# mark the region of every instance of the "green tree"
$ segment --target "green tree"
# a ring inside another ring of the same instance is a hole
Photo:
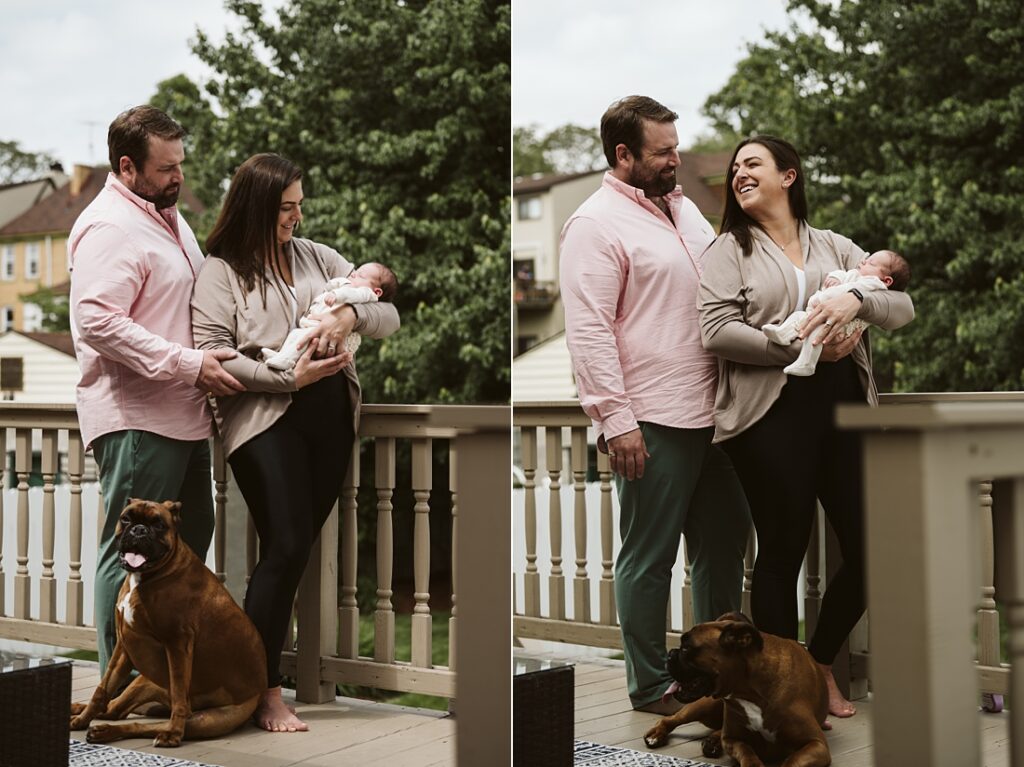
[[[40,308],[42,315],[41,330],[50,332],[70,333],[70,313],[69,296],[67,291],[55,290],[51,288],[45,287],[28,294],[23,294],[18,297],[21,302],[34,304]]]
[[[227,0],[227,9],[238,17],[242,27],[217,44],[200,30],[192,49],[214,72],[198,105],[199,115],[187,112],[198,103],[188,84],[179,80],[162,88],[173,114],[197,118],[190,141],[191,169],[202,163],[204,173],[191,172],[190,182],[203,202],[218,200],[235,166],[253,153],[272,150],[288,157],[304,168],[304,235],[334,246],[352,262],[379,260],[394,268],[402,283],[397,302],[404,326],[396,335],[360,350],[360,375],[370,401],[439,402],[509,401],[509,337],[510,3],[487,0],[366,0],[354,4],[331,0],[293,0],[269,20],[257,1]],[[208,126],[206,103],[217,116]]]
[[[606,167],[601,140],[597,130],[572,124],[567,124],[555,128],[544,135],[536,125],[516,127],[513,132],[513,150],[514,176],[521,177],[537,174],[561,173],[565,174],[598,170]]]
[[[29,180],[46,174],[57,161],[53,156],[43,152],[33,152],[22,149],[17,141],[0,141],[0,184],[16,183]]]
[[[804,155],[811,185],[813,223],[847,234],[868,250],[886,246],[900,250],[913,265],[912,292],[918,312],[915,322],[893,334],[874,332],[876,372],[897,390],[1004,390],[1024,387],[1024,193],[1024,42],[1024,6],[1017,0],[867,0],[835,3],[816,0],[790,0],[791,27],[752,47],[726,86],[707,100],[705,112],[720,130],[777,133],[791,140]]]

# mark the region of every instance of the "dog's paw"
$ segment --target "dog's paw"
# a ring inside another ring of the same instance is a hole
[[[182,738],[182,733],[162,732],[157,734],[152,744],[156,747],[176,747],[180,746]]]
[[[117,739],[117,729],[116,725],[98,723],[100,724],[94,724],[89,727],[86,736],[87,743],[106,743]]]
[[[89,723],[83,716],[75,714],[70,717],[70,731],[79,731],[87,728]]]
[[[648,748],[658,748],[662,746],[667,742],[668,730],[657,724],[644,735],[644,741]]]
[[[717,758],[722,756],[724,752],[720,735],[715,734],[704,738],[701,742],[701,748],[704,756],[710,758]]]
[[[73,702],[70,705],[70,712],[71,716],[76,716],[81,714],[86,708],[86,704]]]

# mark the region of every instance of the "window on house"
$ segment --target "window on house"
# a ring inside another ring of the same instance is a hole
[[[39,277],[40,259],[40,243],[27,243],[25,251],[25,278],[30,279],[35,279]]]
[[[39,306],[31,303],[25,303],[23,307],[23,330],[27,332],[34,332],[42,329],[43,317],[43,311]]]
[[[15,308],[9,306],[3,308],[0,314],[0,332],[5,332],[14,329],[15,317]]]
[[[0,276],[4,280],[10,281],[14,279],[16,271],[15,258],[15,249],[13,245],[4,245],[0,257]]]
[[[517,215],[519,220],[536,220],[541,218],[542,212],[542,199],[538,196],[520,198],[517,202]]]
[[[0,359],[0,388],[4,393],[9,392],[22,391],[24,387],[24,373],[23,358],[19,357],[5,357]]]

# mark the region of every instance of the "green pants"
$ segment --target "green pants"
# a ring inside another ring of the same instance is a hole
[[[643,479],[628,481],[616,475],[620,509],[621,547],[615,563],[615,593],[623,640],[629,694],[634,709],[658,700],[671,681],[666,669],[666,616],[671,584],[671,570],[679,554],[680,535],[684,533],[690,558],[695,620],[700,623],[741,607],[743,561],[750,524],[749,510],[740,482],[726,454],[711,444],[714,428],[682,429],[641,422],[640,426],[650,458],[646,461]]]
[[[117,548],[114,538],[117,521],[129,498],[157,501],[180,501],[182,505],[179,534],[204,561],[215,529],[209,440],[182,441],[139,430],[126,430],[106,434],[93,441],[92,448],[99,470],[99,477],[104,499],[104,520],[100,536],[94,592],[94,613],[101,675],[105,670],[116,642],[114,615],[116,598],[125,578],[125,571],[120,567]]]

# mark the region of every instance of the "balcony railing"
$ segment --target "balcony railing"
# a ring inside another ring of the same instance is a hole
[[[514,299],[519,309],[545,309],[553,306],[559,295],[557,286],[554,282],[523,278],[516,278],[514,288]]]
[[[455,668],[474,666],[469,640],[507,643],[511,608],[501,588],[481,597],[477,584],[500,584],[508,545],[487,532],[504,526],[509,517],[507,484],[509,408],[505,407],[366,405],[362,412],[360,438],[372,442],[376,504],[376,578],[373,657],[359,656],[359,610],[357,600],[359,449],[348,467],[338,466],[340,501],[322,531],[305,572],[296,601],[295,651],[284,654],[282,671],[297,678],[296,698],[307,703],[334,700],[336,683],[455,698],[458,694],[457,745],[460,763],[508,763],[509,676],[505,668],[472,669],[477,682],[456,686]],[[93,616],[87,614],[82,562],[96,547],[96,531],[83,529],[83,493],[99,494],[98,484],[85,481],[86,457],[74,407],[13,404],[0,405],[0,456],[13,449],[16,502],[12,508],[0,486],[0,638],[82,649],[96,649]],[[448,620],[449,656],[446,665],[433,665],[431,639],[435,616],[430,605],[431,537],[449,533],[430,530],[430,500],[435,481],[432,457],[439,442],[448,460],[441,462],[451,499],[435,499],[435,506],[447,504],[451,517],[453,593],[442,595],[453,606]],[[395,658],[395,609],[392,603],[395,541],[393,517],[398,455],[411,455],[413,598],[411,659]],[[227,568],[228,469],[218,441],[214,440],[213,475],[216,521],[212,566],[223,582]],[[250,521],[246,541],[246,574],[254,567],[258,543]],[[30,488],[34,452],[38,452],[42,490]],[[15,514],[13,546],[3,542],[4,525]],[[13,580],[13,601],[4,605],[6,580]],[[101,498],[88,499],[102,509]],[[465,584],[466,597],[457,592]]]
[[[518,637],[558,641],[603,648],[622,648],[615,610],[613,563],[618,546],[617,505],[608,458],[594,449],[592,424],[575,401],[538,403],[514,403],[513,421],[518,452],[516,463],[521,489],[514,492],[513,512],[516,523],[514,634]],[[977,688],[980,692],[1003,695],[1009,691],[1010,666],[1000,661],[1000,615],[995,602],[1006,602],[1012,595],[1008,585],[1013,557],[1008,543],[1001,546],[993,528],[993,506],[1006,502],[1005,484],[991,481],[998,473],[975,478],[972,493],[963,495],[963,515],[971,520],[972,540],[978,541],[977,556],[963,554],[978,565],[972,577],[979,586],[972,599],[976,641],[974,653]],[[812,634],[827,576],[839,557],[837,547],[829,546],[830,534],[820,509],[805,561],[805,615],[807,636]],[[870,654],[868,615],[849,637],[848,652],[836,661],[837,678],[855,698],[866,695],[872,682],[867,673]],[[880,412],[890,412],[899,406],[978,403],[984,406],[1024,406],[1024,393],[990,393],[882,395]],[[676,645],[680,634],[693,624],[688,563],[683,552],[676,568],[681,584],[671,597],[667,642]],[[756,545],[754,534],[748,544],[744,597],[747,602]],[[903,626],[871,626],[872,630],[902,632]],[[874,585],[872,593],[886,590],[884,585]]]

